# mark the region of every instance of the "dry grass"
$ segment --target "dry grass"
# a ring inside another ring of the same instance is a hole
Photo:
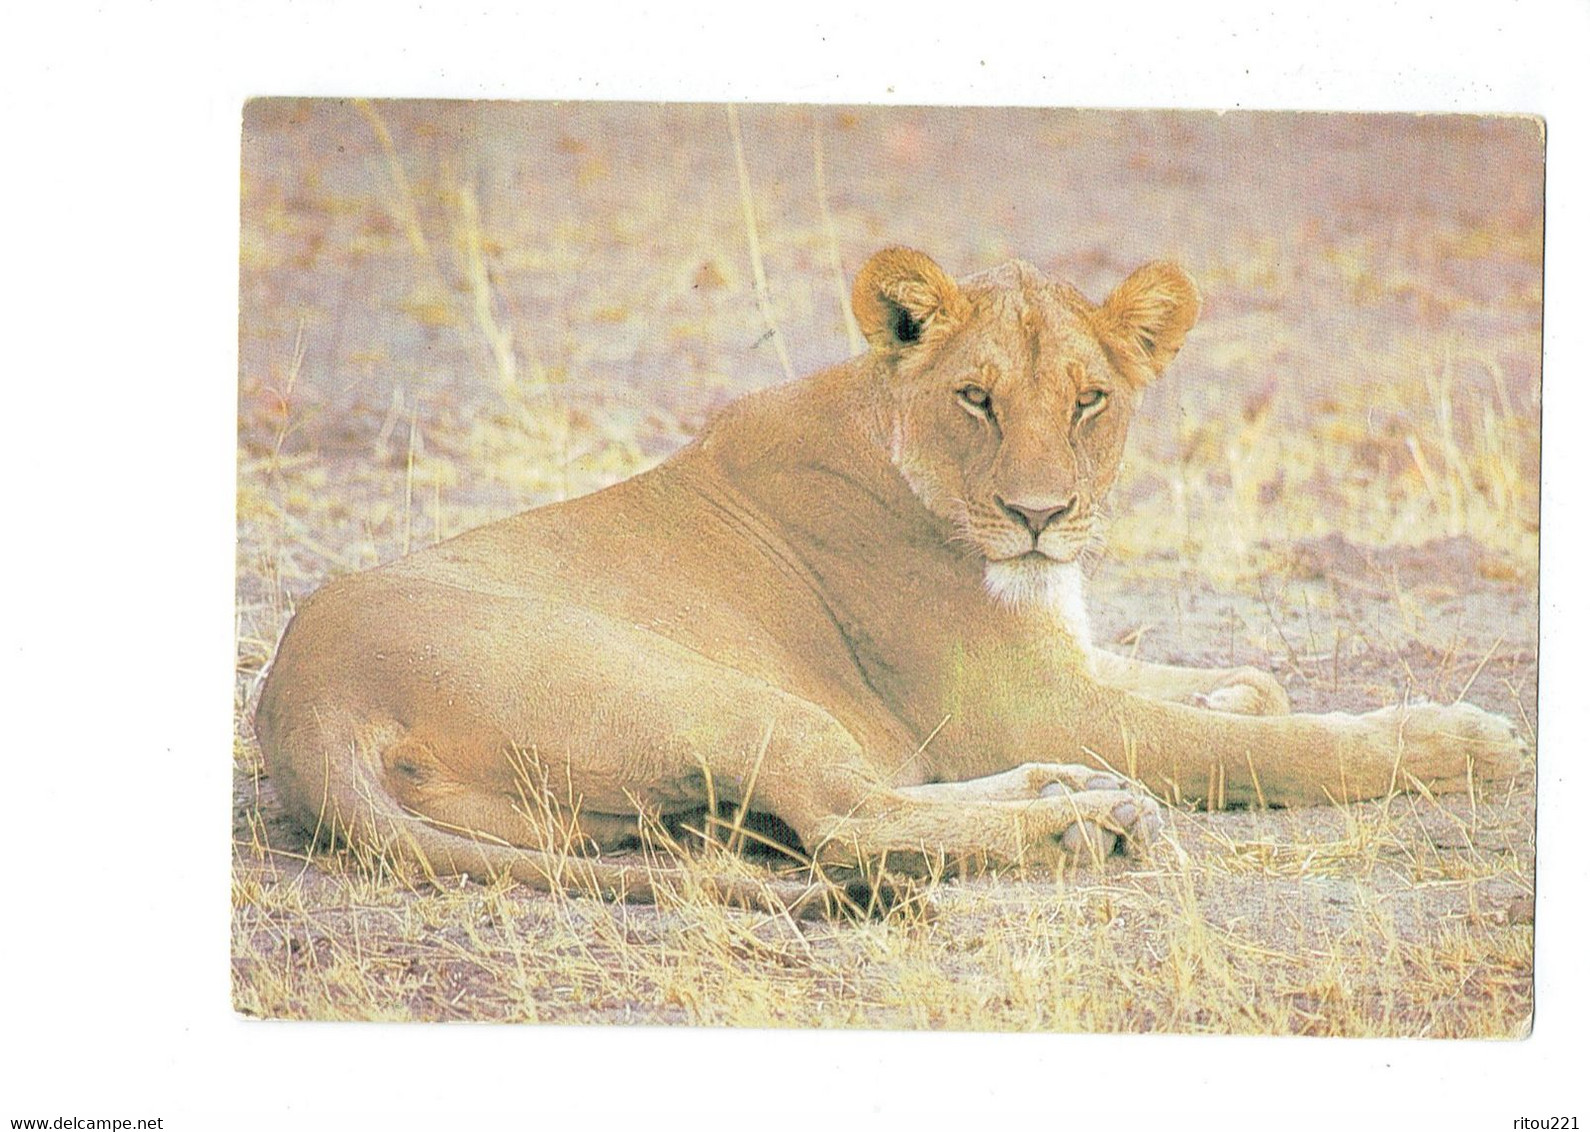
[[[1337,810],[1177,815],[1151,859],[1066,876],[957,879],[874,921],[803,924],[723,907],[701,865],[652,909],[421,876],[343,851],[309,848],[278,812],[248,724],[259,676],[296,601],[321,583],[527,506],[592,490],[654,464],[735,394],[844,355],[853,336],[835,280],[883,242],[914,241],[960,272],[1019,253],[1097,293],[1144,258],[1180,255],[1205,287],[1208,313],[1166,382],[1152,392],[1119,493],[1111,553],[1095,579],[1098,635],[1158,660],[1261,663],[1280,674],[1301,710],[1367,709],[1408,696],[1471,700],[1533,728],[1539,444],[1539,212],[1520,124],[1028,115],[742,110],[730,128],[717,108],[480,108],[266,104],[250,107],[245,148],[235,768],[234,995],[240,1011],[272,1017],[1510,1036],[1527,1031],[1532,1006],[1533,776],[1502,798],[1403,798]],[[1235,204],[1217,174],[1231,151],[1276,137],[1334,160],[1331,184],[1298,183],[1287,167],[1259,166]],[[983,200],[991,168],[1007,172],[1009,210],[943,203]],[[1067,194],[1035,201],[1019,185],[1066,184]]]
[[[264,850],[263,837],[250,836],[234,883],[236,1000],[239,1010],[272,1017],[697,1023],[760,1026],[825,1026],[1510,1036],[1525,1032],[1533,934],[1524,904],[1497,906],[1497,893],[1529,890],[1529,866],[1499,837],[1495,812],[1443,817],[1446,843],[1404,801],[1365,815],[1337,814],[1332,831],[1177,831],[1146,861],[1105,873],[1044,881],[980,878],[938,886],[929,905],[892,912],[875,922],[796,925],[784,917],[730,910],[712,896],[710,881],[682,884],[651,909],[532,894],[506,883],[430,882],[348,854],[316,854],[314,863]]]

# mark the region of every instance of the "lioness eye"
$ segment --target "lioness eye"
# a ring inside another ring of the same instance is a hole
[[[964,406],[979,414],[985,415],[989,412],[990,397],[988,391],[979,386],[969,385],[960,389],[957,394],[958,398]]]
[[[1076,401],[1076,408],[1079,416],[1084,415],[1101,407],[1106,400],[1107,395],[1104,390],[1095,388],[1081,392]]]

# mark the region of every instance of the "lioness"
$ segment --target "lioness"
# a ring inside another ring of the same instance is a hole
[[[321,589],[293,617],[263,690],[255,722],[269,773],[287,807],[306,824],[413,857],[437,871],[496,874],[647,898],[655,872],[611,858],[640,839],[648,822],[724,810],[772,815],[824,875],[882,860],[904,870],[946,862],[1054,864],[1147,841],[1162,822],[1156,794],[1182,802],[1298,805],[1371,798],[1414,781],[1435,792],[1516,773],[1522,745],[1508,721],[1468,705],[1392,707],[1366,715],[1292,715],[1278,681],[1255,668],[1188,670],[1127,660],[1091,645],[1079,557],[1099,537],[1100,507],[1119,470],[1128,426],[1146,388],[1175,356],[1199,313],[1200,294],[1179,266],[1154,262],[1134,272],[1100,305],[1018,261],[957,283],[921,252],[892,247],[871,257],[854,281],[853,310],[871,349],[833,369],[740,399],[693,443],[651,471],[583,498],[535,509]],[[725,895],[757,900],[765,892],[804,912],[822,886],[725,883]]]

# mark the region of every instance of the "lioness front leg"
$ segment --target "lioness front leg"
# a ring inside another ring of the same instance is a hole
[[[1199,669],[1143,662],[1095,648],[1088,653],[1094,676],[1103,684],[1147,698],[1187,704],[1225,713],[1249,715],[1284,715],[1290,711],[1289,700],[1280,683],[1270,674],[1250,666],[1221,669]]]
[[[1077,716],[1072,734],[1083,755],[1142,781],[1148,788],[1175,801],[1200,802],[1216,808],[1232,804],[1303,805],[1368,800],[1401,789],[1425,789],[1437,793],[1512,780],[1522,768],[1523,744],[1510,721],[1467,704],[1395,706],[1361,716],[1344,714],[1251,717],[1217,713],[1145,699],[1097,685],[1084,695],[1091,701]]]

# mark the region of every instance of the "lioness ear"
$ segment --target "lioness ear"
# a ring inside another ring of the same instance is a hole
[[[1098,330],[1116,360],[1131,381],[1144,384],[1161,374],[1179,350],[1200,313],[1201,299],[1196,285],[1180,266],[1166,262],[1153,262],[1137,269],[1113,291],[1097,311]]]
[[[855,281],[852,294],[853,311],[861,331],[875,349],[897,349],[918,343],[930,329],[944,329],[959,318],[966,303],[953,280],[929,257],[911,248],[893,247],[877,252],[864,264]]]

